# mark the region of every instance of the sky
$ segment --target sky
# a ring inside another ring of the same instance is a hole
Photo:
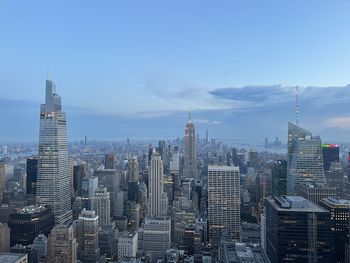
[[[29,1],[5,0],[0,2],[0,114],[2,121],[0,132],[0,142],[13,141],[34,141],[38,140],[40,103],[44,102],[45,81],[49,70],[51,79],[56,83],[58,92],[62,97],[63,108],[67,112],[69,140],[74,140],[86,137],[93,139],[107,139],[152,137],[166,138],[183,136],[189,108],[199,134],[203,137],[207,128],[210,137],[262,141],[267,137],[272,141],[276,136],[286,142],[288,121],[295,121],[295,86],[299,87],[300,112],[299,124],[328,142],[350,142],[350,36],[349,1],[260,0],[224,1],[189,0],[165,1],[82,1]]]

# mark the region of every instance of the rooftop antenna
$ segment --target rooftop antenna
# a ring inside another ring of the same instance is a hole
[[[296,104],[295,107],[296,105],[295,111],[296,117],[295,115],[296,119],[296,125],[299,126],[299,109],[300,111],[299,104],[299,95],[298,86],[295,87]]]
[[[189,108],[189,122],[191,122],[191,117],[192,113],[191,108]]]
[[[47,80],[51,81],[50,80],[50,72],[49,65],[47,65]]]

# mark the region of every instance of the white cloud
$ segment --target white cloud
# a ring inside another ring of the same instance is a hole
[[[327,128],[338,128],[348,130],[350,130],[350,116],[345,116],[341,117],[336,117],[330,118],[325,121],[324,126]]]

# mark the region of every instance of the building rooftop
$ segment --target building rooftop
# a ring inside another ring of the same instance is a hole
[[[350,207],[350,200],[337,198],[333,197],[327,197],[329,198],[324,198],[323,197],[322,202],[330,206],[337,207]]]
[[[306,212],[326,212],[328,211],[324,209],[319,206],[300,196],[282,196],[278,197],[270,197],[266,199],[269,203],[273,205],[276,210],[281,211],[285,211]]]
[[[239,171],[239,166],[225,166],[213,165],[209,165],[208,168],[208,170],[223,171]]]
[[[26,254],[10,253],[1,253],[0,251],[0,262],[3,263],[12,263],[16,262],[21,259],[24,259],[26,256]]]
[[[48,208],[43,206],[37,205],[30,205],[32,206],[27,206],[23,208],[23,209],[19,211],[19,213],[24,214],[31,214],[43,211],[47,209]]]

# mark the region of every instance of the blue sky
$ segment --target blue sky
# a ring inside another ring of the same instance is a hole
[[[182,136],[188,109],[192,107],[194,121],[200,134],[208,128],[211,136],[224,138],[257,139],[262,141],[265,137],[286,139],[287,120],[294,120],[294,101],[293,86],[299,85],[301,106],[300,123],[329,141],[350,141],[350,89],[349,85],[350,53],[349,1],[305,1],[301,0],[279,1],[246,1],[24,1],[12,1],[0,1],[0,112],[6,125],[0,131],[0,141],[19,140],[36,140],[38,136],[39,104],[43,102],[46,72],[49,67],[68,116],[70,139],[78,139],[86,135],[91,138],[108,139],[123,137],[171,137]]]

